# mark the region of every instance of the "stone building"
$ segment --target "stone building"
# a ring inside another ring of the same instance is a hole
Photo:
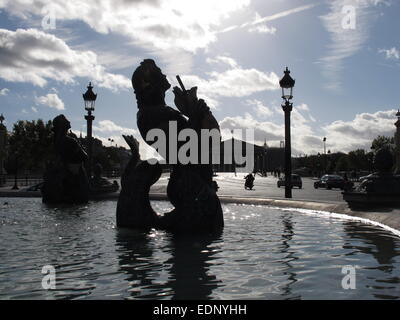
[[[221,142],[220,147],[220,164],[214,164],[212,169],[216,172],[230,172],[241,171],[240,169],[244,167],[244,164],[232,163],[233,161],[225,161],[225,153],[230,152],[234,153],[235,145],[241,145],[242,156],[246,158],[246,150],[254,150],[253,164],[254,172],[263,173],[270,172],[278,169],[282,170],[284,167],[284,148],[278,147],[268,147],[266,143],[262,146],[251,144],[245,141],[231,138]],[[235,157],[231,156],[231,160]]]

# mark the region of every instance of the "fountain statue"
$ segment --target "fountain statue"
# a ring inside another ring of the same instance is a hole
[[[167,195],[174,209],[163,215],[159,215],[152,209],[149,199],[149,189],[160,177],[164,165],[155,161],[144,161],[140,159],[137,140],[130,136],[123,136],[132,151],[132,156],[121,178],[121,189],[117,206],[117,226],[142,229],[155,228],[167,230],[176,233],[211,233],[221,231],[224,225],[222,209],[216,191],[211,164],[182,163],[178,158],[176,162],[169,159],[173,146],[177,149],[185,143],[177,139],[177,135],[173,133],[171,123],[174,123],[178,133],[185,129],[192,129],[200,136],[200,129],[219,129],[219,125],[204,100],[197,98],[197,88],[195,87],[187,91],[178,87],[173,87],[174,101],[178,111],[166,105],[165,100],[165,93],[171,86],[166,77],[152,59],[145,59],[135,71],[132,77],[132,83],[138,105],[137,124],[142,137],[149,145],[152,140],[148,137],[148,133],[154,129],[162,130],[166,137],[166,141],[173,142],[165,146],[165,151],[162,155],[166,163],[170,165],[171,171],[169,182],[167,188]],[[198,160],[202,157],[199,148]]]
[[[107,179],[103,177],[102,176],[103,169],[100,163],[96,163],[96,164],[93,169],[93,177],[89,178],[90,194],[91,198],[98,196],[103,197],[101,196],[108,193],[112,193],[118,191],[119,187],[118,183],[115,179],[112,183]]]
[[[374,157],[374,166],[377,171],[373,174],[369,175],[366,179],[362,181],[358,187],[353,190],[343,192],[343,199],[348,202],[349,206],[354,208],[359,207],[384,206],[400,206],[400,175],[393,174],[394,158],[392,153],[389,148],[385,147],[377,151]]]
[[[61,114],[53,119],[53,127],[56,156],[56,160],[48,164],[44,176],[44,182],[41,190],[42,194],[42,201],[45,203],[87,203],[89,195],[89,185],[87,176],[83,164],[87,159],[86,153],[76,139],[68,135],[68,130],[71,128],[70,123],[65,116]]]

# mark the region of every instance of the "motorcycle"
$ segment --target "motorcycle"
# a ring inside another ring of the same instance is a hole
[[[245,183],[245,189],[248,190],[246,189],[252,190],[252,189],[254,186],[254,178],[251,174],[245,177],[246,180]]]

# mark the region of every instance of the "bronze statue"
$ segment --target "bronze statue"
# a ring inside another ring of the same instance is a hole
[[[88,179],[83,164],[87,159],[87,155],[76,139],[68,135],[68,131],[71,127],[69,122],[64,115],[61,114],[53,119],[53,126],[55,149],[57,157],[56,161],[48,165],[44,177],[44,183],[42,189],[42,201],[45,203],[85,203],[88,201],[89,189]]]
[[[163,216],[158,215],[151,207],[148,195],[150,188],[160,177],[162,170],[162,165],[158,163],[154,164],[140,160],[137,141],[131,137],[123,136],[132,150],[132,157],[121,179],[121,190],[117,207],[117,225],[121,227],[142,228],[156,228],[163,229],[178,233],[184,232],[191,233],[196,232],[209,233],[221,231],[224,224],[222,211],[219,199],[216,193],[215,183],[211,180],[213,175],[211,164],[181,164],[178,158],[177,163],[171,165],[172,169],[167,189],[168,198],[175,208]],[[138,105],[137,124],[142,138],[146,141],[147,133],[153,129],[159,129],[164,132],[168,141],[170,141],[170,122],[174,121],[177,126],[177,132],[187,128],[195,130],[199,135],[201,129],[219,129],[218,124],[204,100],[197,98],[197,87],[192,88],[187,92],[177,87],[173,88],[177,110],[165,105],[165,93],[171,86],[166,77],[152,59],[145,59],[135,71],[132,77],[132,83]],[[169,165],[169,144],[166,145],[166,153],[162,155]],[[178,149],[184,142],[176,140],[176,145]],[[201,158],[201,151],[197,157]]]

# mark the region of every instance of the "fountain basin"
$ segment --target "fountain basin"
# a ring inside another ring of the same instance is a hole
[[[0,271],[0,299],[398,299],[400,290],[400,240],[398,235],[379,227],[342,218],[332,214],[314,211],[251,205],[224,204],[225,229],[220,236],[178,237],[165,232],[153,230],[145,234],[134,230],[115,228],[115,200],[93,201],[87,205],[67,206],[47,206],[41,203],[41,198],[3,198],[1,214],[0,253],[3,262]],[[44,290],[41,285],[43,276],[41,272],[43,265],[53,265],[56,271],[57,286],[55,290]],[[357,290],[343,289],[342,284],[344,266],[355,266],[357,281]],[[152,205],[158,213],[171,210],[170,204],[164,201],[153,201]]]

